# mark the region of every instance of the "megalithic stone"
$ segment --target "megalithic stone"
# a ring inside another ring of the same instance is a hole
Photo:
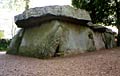
[[[91,21],[91,19],[87,11],[81,9],[77,9],[70,6],[66,6],[67,5],[63,6],[52,6],[40,7],[32,8],[23,12],[22,14],[15,16],[15,22],[19,28],[20,26],[21,28],[34,26],[42,23],[46,21],[48,21],[54,19],[58,19],[63,21],[78,22],[82,20],[85,21]]]
[[[111,46],[106,48],[111,48],[113,47],[114,40],[114,36],[110,30],[103,26],[99,26],[92,23],[91,20],[89,13],[86,11],[81,9],[77,9],[70,6],[47,6],[45,7],[38,7],[29,9],[24,11],[23,13],[16,16],[15,17],[15,21],[16,25],[24,30],[24,32],[18,32],[18,33],[13,39],[11,43],[7,53],[10,54],[15,54],[20,55],[33,57],[40,58],[49,58],[57,56],[62,56],[79,54],[80,53],[84,53],[89,51],[93,51],[105,48],[107,47],[105,46]],[[109,38],[110,41],[110,45],[107,39],[105,38]],[[107,35],[105,34],[106,32],[107,34]],[[108,35],[109,32],[109,37]]]

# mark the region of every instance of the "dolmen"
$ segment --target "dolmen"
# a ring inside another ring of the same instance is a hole
[[[87,52],[92,51],[109,48],[111,48],[115,47],[115,43],[114,38],[115,40],[114,34],[115,33],[103,26],[93,24],[91,21],[90,14],[89,16],[88,12],[82,9],[77,9],[70,6],[64,5],[66,6],[54,6],[38,7],[29,9],[23,12],[23,13],[16,16],[15,17],[15,22],[18,27],[22,29],[13,37],[7,52],[9,54],[19,55],[32,57],[41,58],[49,58],[59,56],[63,56],[74,55]]]

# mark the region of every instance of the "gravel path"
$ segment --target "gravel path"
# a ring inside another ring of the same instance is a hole
[[[4,52],[0,53],[0,76],[120,76],[120,48],[113,48],[115,49],[103,50],[98,51],[94,52],[91,52],[83,54],[82,54],[75,56],[60,58],[47,59],[45,60],[33,58],[23,57],[22,56],[6,55]]]

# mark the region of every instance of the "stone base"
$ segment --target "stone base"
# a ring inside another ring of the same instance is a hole
[[[24,33],[23,30],[23,29],[14,37],[9,48],[9,51],[6,53],[12,54],[16,54],[26,56],[41,58],[48,58],[56,56],[63,56],[82,53],[89,51],[93,51],[97,49],[98,50],[104,48],[105,48],[105,43],[103,38],[102,33],[95,32],[88,27],[71,23],[64,22],[56,20],[52,20],[54,21],[51,21],[44,23],[37,27],[30,28],[24,29]],[[22,36],[21,34],[22,32]]]

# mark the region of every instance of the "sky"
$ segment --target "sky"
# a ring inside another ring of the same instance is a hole
[[[13,16],[10,10],[9,12],[7,9],[0,9],[0,30],[4,31],[4,34],[5,38],[11,38],[11,30],[12,26],[11,26],[13,22]]]
[[[71,5],[71,0],[31,0],[30,4],[30,8],[33,7],[39,7],[42,6],[40,7],[44,6],[55,5]]]

